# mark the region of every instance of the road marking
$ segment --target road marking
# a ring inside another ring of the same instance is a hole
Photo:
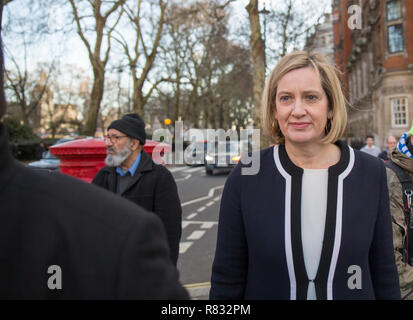
[[[201,212],[203,211],[207,208],[205,206],[201,207],[196,211]]]
[[[193,168],[185,170],[184,172],[187,173],[191,173],[203,170],[203,167],[196,167],[198,168]]]
[[[190,235],[185,239],[190,240],[198,240],[204,235],[206,231],[202,230],[203,231],[197,230],[195,231],[193,231],[191,235]]]
[[[182,221],[182,229],[186,228],[190,223],[190,221]]]
[[[207,225],[211,224],[216,225],[219,223],[216,221],[199,221],[193,220],[189,221],[186,220],[182,221],[182,225],[185,225],[185,227],[191,224],[199,224],[203,225],[204,224],[209,224]]]
[[[193,243],[194,242],[180,242],[179,247],[179,253],[181,254],[186,252]]]
[[[215,202],[213,201],[210,202],[205,205],[208,207],[212,205],[214,205]]]
[[[221,196],[218,196],[213,199],[215,201],[219,201],[221,198]]]
[[[206,196],[191,200],[181,204],[181,208],[182,207],[195,203],[203,201],[213,197],[216,190],[218,190],[224,188],[224,185],[220,185],[222,186],[217,186],[210,189],[207,196]]]
[[[194,213],[190,214],[187,218],[187,219],[191,219],[195,217],[198,213]]]
[[[187,167],[185,166],[181,167],[175,167],[168,170],[172,173],[180,171],[187,169]]]
[[[204,229],[209,229],[213,227],[216,223],[217,222],[204,222],[203,224],[202,222],[201,228]]]
[[[175,179],[175,182],[187,180],[193,175],[191,174],[189,174],[183,178],[181,178]]]

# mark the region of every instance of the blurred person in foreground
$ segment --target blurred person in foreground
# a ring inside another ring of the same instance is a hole
[[[92,183],[104,188],[123,197],[156,214],[161,219],[166,232],[172,261],[176,266],[179,254],[179,245],[182,229],[182,210],[176,183],[170,171],[162,165],[155,163],[143,148],[146,141],[145,123],[137,113],[124,115],[121,119],[113,121],[109,126],[105,140],[107,147],[106,167],[102,168],[93,179]]]
[[[177,270],[170,261],[166,236],[159,218],[130,202],[115,196],[111,193],[68,176],[33,171],[14,160],[10,152],[7,131],[4,124],[0,122],[0,202],[1,206],[0,241],[0,299],[188,299],[188,294],[179,282]],[[3,77],[4,70],[3,55],[1,50],[0,59],[0,120],[6,111]],[[1,12],[4,1],[0,0]]]
[[[224,188],[221,203],[216,251],[212,269],[210,299],[298,299],[302,300],[361,299],[400,299],[399,285],[393,249],[391,220],[384,162],[353,149],[340,140],[346,128],[347,118],[345,100],[335,70],[322,55],[303,52],[294,52],[282,58],[269,76],[263,96],[263,124],[275,146],[260,151],[260,172],[255,175],[242,175],[242,162],[229,175]]]
[[[403,299],[413,300],[413,183],[413,123],[410,131],[402,135],[396,146],[390,154],[390,160],[386,162],[387,170],[387,180],[389,192],[390,204],[390,208],[392,217],[394,250],[396,262],[398,270],[401,293]]]

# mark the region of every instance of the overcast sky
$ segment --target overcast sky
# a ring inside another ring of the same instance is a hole
[[[91,75],[91,69],[89,60],[85,48],[78,35],[75,32],[71,37],[62,41],[62,35],[52,35],[31,49],[28,53],[28,62],[29,70],[34,69],[38,62],[50,60],[55,54],[61,54],[65,57],[62,59],[63,63],[73,64],[83,69]],[[233,28],[237,28],[239,23],[243,23],[248,24],[248,16],[245,7],[250,0],[237,0],[231,4],[233,9],[230,21]],[[65,14],[57,4],[52,6],[48,9],[51,14],[48,23],[51,27],[60,21],[65,21]],[[262,10],[264,3],[267,9],[275,8],[278,5],[282,4],[285,0],[261,0],[259,9]],[[24,11],[26,10],[21,6],[22,1],[16,0],[5,8],[15,12],[21,12],[25,14],[31,14]],[[325,10],[330,11],[331,4],[331,0],[311,0],[320,10]],[[14,39],[5,38],[4,41],[7,47],[12,50],[14,56],[22,58],[22,52],[17,52],[14,50]],[[305,0],[294,0],[298,3]],[[7,67],[7,59],[6,64]]]

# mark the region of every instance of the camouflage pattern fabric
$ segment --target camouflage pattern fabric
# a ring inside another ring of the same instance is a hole
[[[407,231],[407,226],[404,217],[403,207],[404,207],[401,183],[400,183],[396,174],[391,169],[387,168],[387,180],[389,192],[390,207],[392,218],[393,238],[395,253],[395,258],[398,271],[402,299],[413,300],[413,267],[402,261],[402,256],[401,252]],[[390,156],[391,160],[407,172],[413,180],[413,160],[396,149],[391,152]]]

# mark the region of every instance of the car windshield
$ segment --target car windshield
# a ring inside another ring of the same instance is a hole
[[[49,159],[58,160],[55,156],[50,153],[50,151],[45,151],[42,156],[42,159]]]
[[[239,142],[237,141],[233,141],[229,142],[218,142],[215,144],[216,150],[216,152],[220,152],[221,150],[225,148],[225,151],[229,153],[229,152],[233,152],[238,153],[239,151]]]

